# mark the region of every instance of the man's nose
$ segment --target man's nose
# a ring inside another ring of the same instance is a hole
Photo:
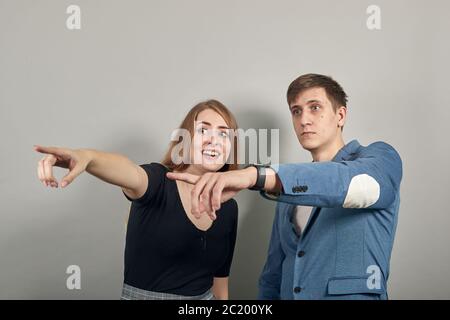
[[[302,112],[302,114],[300,116],[300,124],[303,128],[304,127],[311,124],[312,123],[310,115],[306,112]]]

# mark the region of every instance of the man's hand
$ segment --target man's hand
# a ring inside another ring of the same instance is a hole
[[[167,178],[174,180],[180,180],[195,185],[191,193],[191,212],[196,218],[200,218],[201,214],[205,212],[210,216],[212,220],[216,219],[215,211],[219,210],[222,203],[230,199],[241,190],[246,189],[255,185],[257,176],[257,170],[253,167],[249,167],[244,169],[224,172],[205,173],[204,175],[198,176],[188,173],[181,173],[167,172]]]

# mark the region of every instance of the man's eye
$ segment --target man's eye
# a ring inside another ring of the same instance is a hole
[[[294,109],[292,112],[293,115],[299,115],[300,113],[301,112],[297,109]]]
[[[310,108],[312,108],[312,110],[316,111],[320,109],[320,106],[318,105],[314,105]]]

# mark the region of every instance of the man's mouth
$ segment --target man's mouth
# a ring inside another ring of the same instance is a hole
[[[315,132],[304,132],[300,135],[303,136],[309,136],[315,134]]]

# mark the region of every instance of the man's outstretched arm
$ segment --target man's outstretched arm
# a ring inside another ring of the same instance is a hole
[[[182,173],[168,172],[167,177],[171,179],[184,181],[195,185],[191,193],[191,204],[192,202],[191,212],[195,217],[199,218],[203,212],[210,215],[212,219],[216,218],[215,212],[220,208],[221,204],[231,198],[240,191],[254,186],[257,179],[257,171],[255,167],[249,167],[244,169],[222,172],[207,173],[202,176],[198,176],[188,173]],[[266,178],[264,188],[265,191],[271,193],[279,193],[282,189],[281,181],[273,169],[267,167],[266,172]]]
[[[368,208],[380,209],[388,207],[394,201],[402,176],[402,164],[398,153],[390,146],[384,143],[375,143],[363,154],[355,160],[336,162],[331,161],[321,162],[279,165],[277,171],[270,169],[266,169],[266,181],[263,189],[268,193],[279,193],[275,200],[300,205],[321,207]],[[168,178],[177,179],[195,184],[192,194],[192,213],[198,217],[205,211],[215,220],[215,211],[219,209],[221,204],[234,196],[237,192],[255,185],[257,178],[257,170],[253,166],[245,169],[223,172],[207,173],[200,177],[185,173],[169,173]]]

